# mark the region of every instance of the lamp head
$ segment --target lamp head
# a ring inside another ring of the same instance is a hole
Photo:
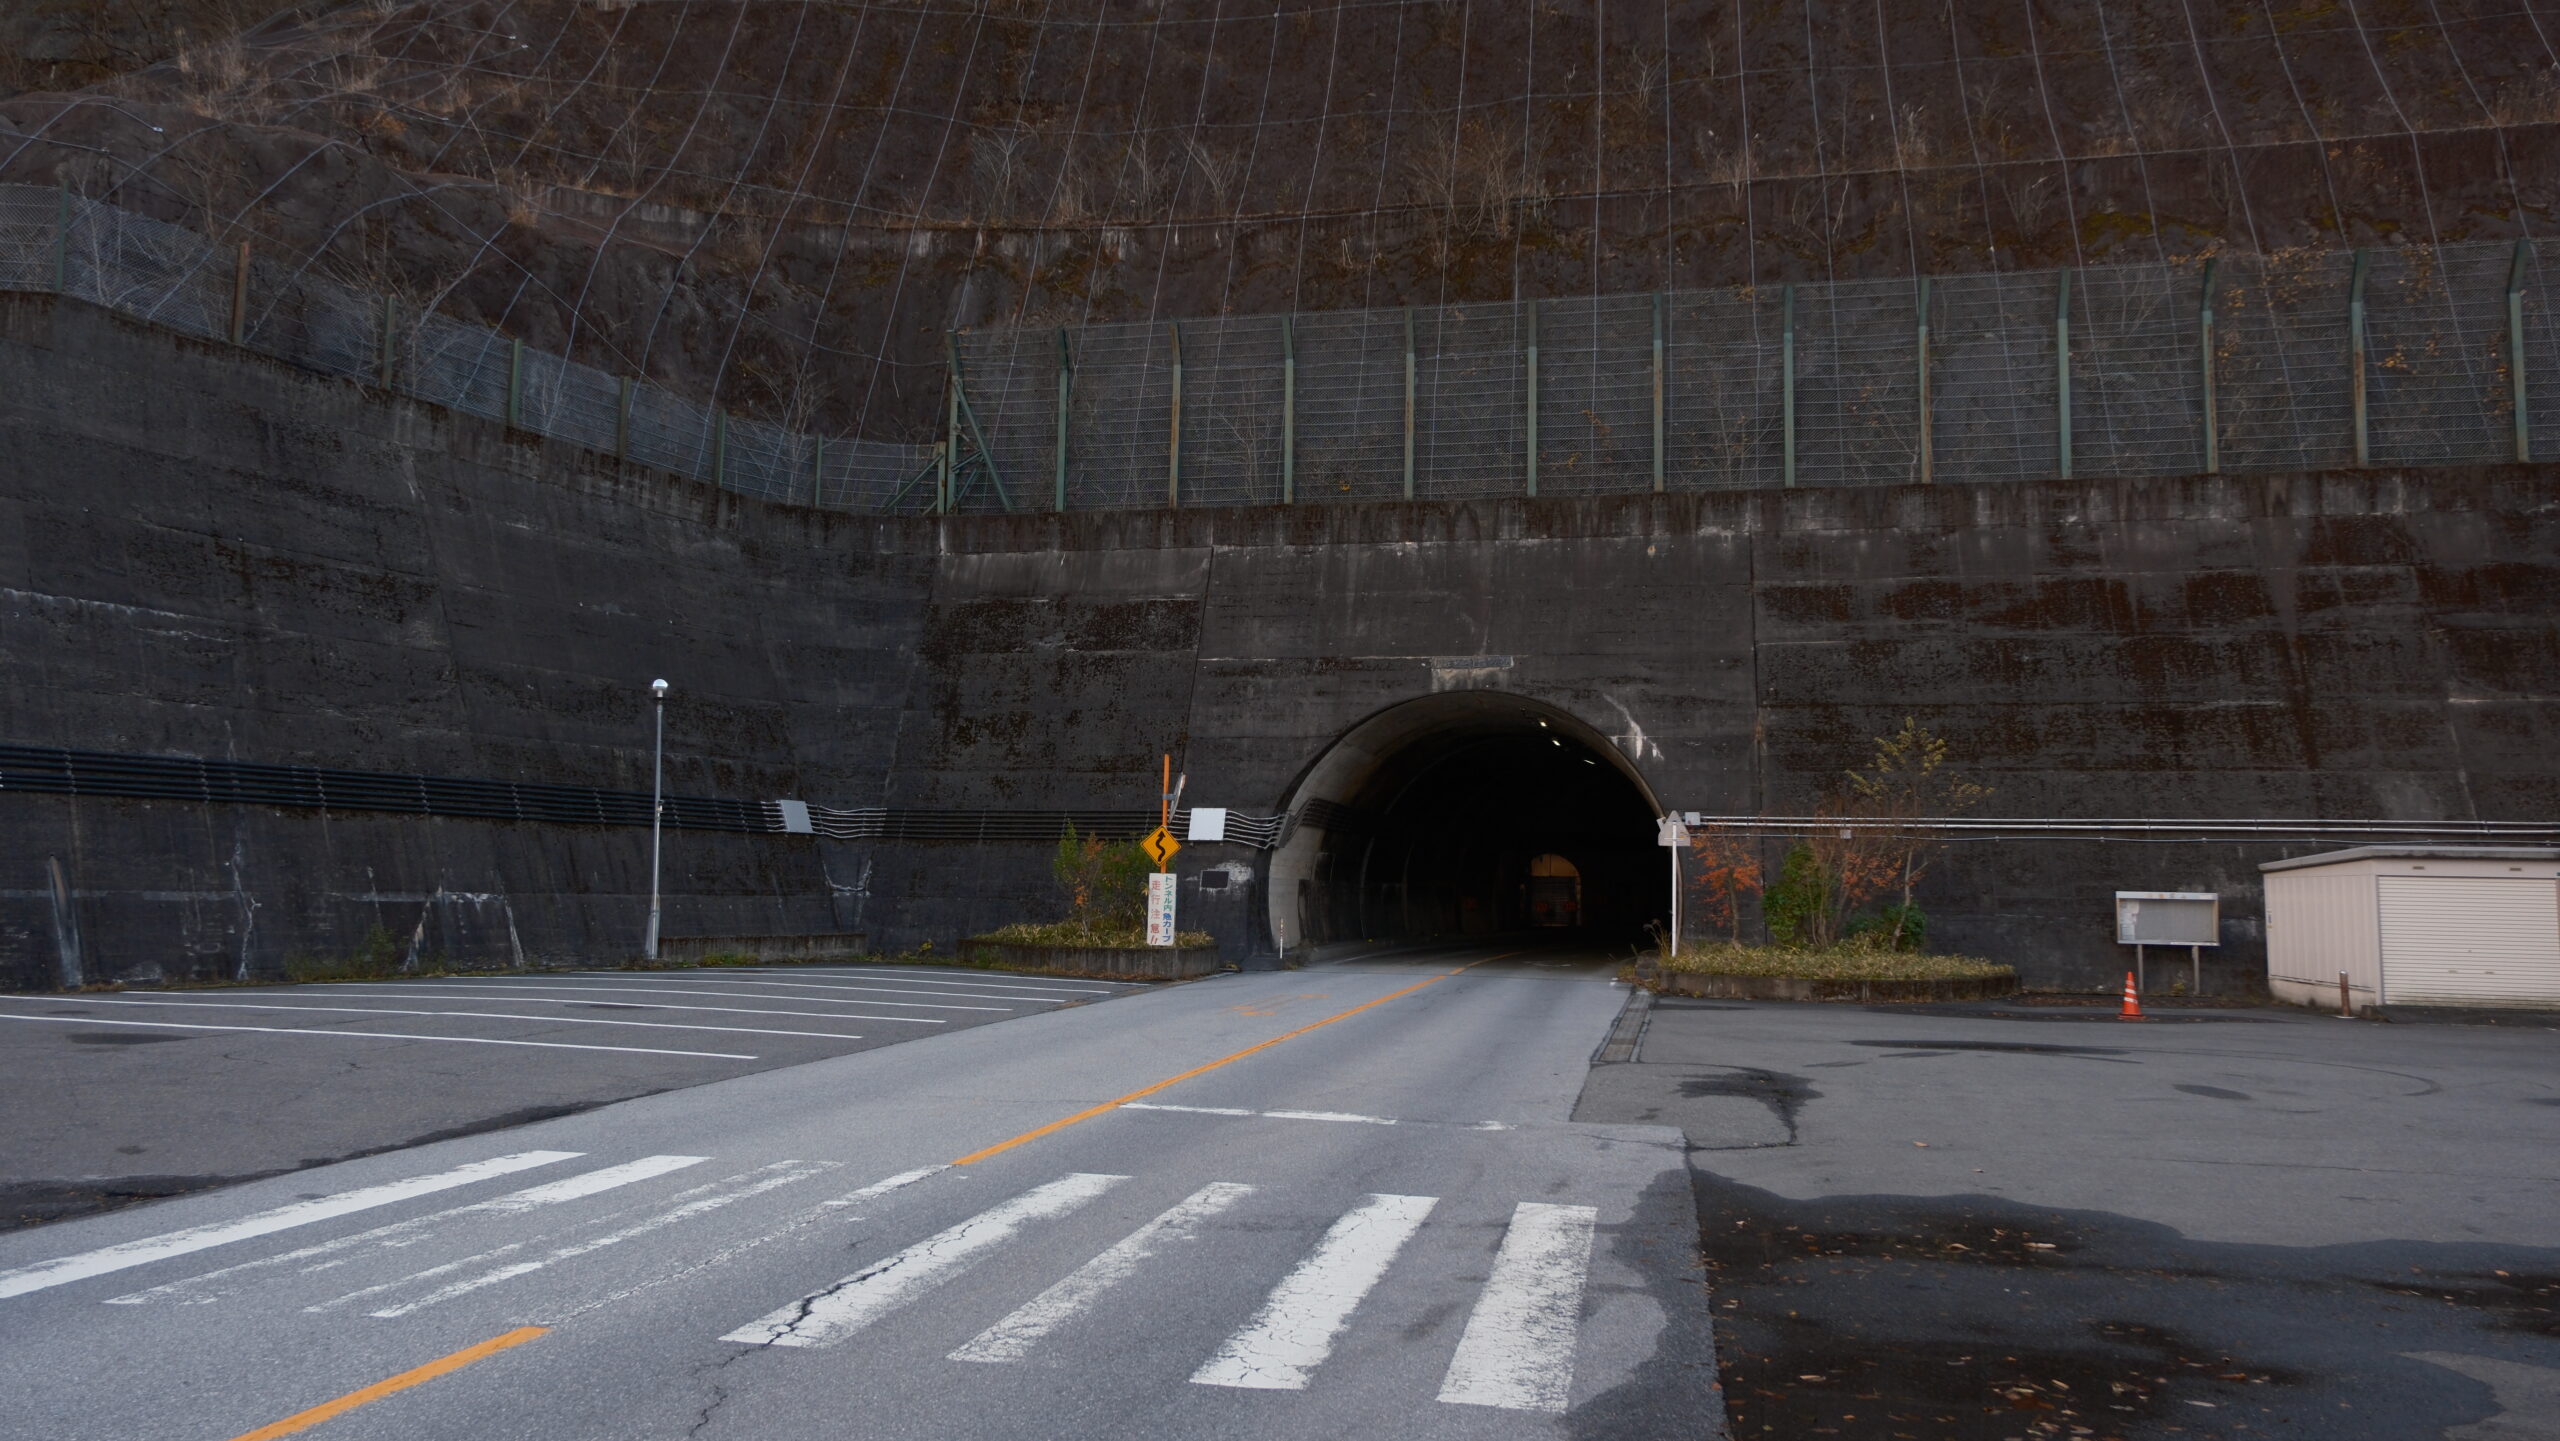
[[[668,693],[669,686],[667,681],[662,678],[651,681],[650,690],[654,698],[662,701]]]

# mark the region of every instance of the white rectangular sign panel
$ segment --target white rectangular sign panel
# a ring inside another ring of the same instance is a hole
[[[2119,944],[2218,946],[2218,894],[2209,893],[2116,892],[2115,898]]]
[[[1196,807],[1190,810],[1186,840],[1193,842],[1218,842],[1226,840],[1227,808]]]
[[[1146,905],[1146,945],[1172,947],[1176,938],[1176,877],[1169,873],[1158,872],[1149,875]]]

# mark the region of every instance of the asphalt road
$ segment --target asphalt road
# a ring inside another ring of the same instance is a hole
[[[165,1438],[748,1438],[1633,1437],[1723,1434],[1685,1143],[1671,1126],[1575,1122],[1570,1112],[1626,998],[1608,966],[1445,952],[1201,982],[668,1091],[585,1112],[0,1236],[0,1434],[58,1441]]]
[[[797,966],[468,976],[280,986],[0,997],[0,1130],[0,1230],[576,1113],[622,1099],[870,1049],[1142,991],[1131,984],[907,966]]]
[[[2351,1023],[2276,1009],[2155,1013],[2146,1024],[2118,1025],[2105,1010],[1747,1005],[1669,1000],[1653,1007],[1631,1062],[1594,1068],[1578,1117],[1679,1126],[1690,1139],[1734,1437],[1963,1441],[2000,1437],[2299,1437],[2346,1441],[2560,1441],[2560,1018],[2507,1015],[2496,1025]]]

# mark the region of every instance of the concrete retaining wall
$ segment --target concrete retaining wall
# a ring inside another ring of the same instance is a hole
[[[1160,752],[1179,756],[1192,803],[1269,812],[1336,735],[1388,705],[1455,687],[1505,690],[1565,709],[1615,744],[1666,805],[1715,812],[1796,812],[1906,714],[1945,734],[2005,815],[2545,818],[2560,813],[2560,494],[2547,467],[1163,512],[923,519],[862,518],[756,503],[50,301],[0,300],[0,736],[25,742],[646,789],[649,678],[669,677],[669,788],[683,793],[937,807],[1148,807]],[[87,979],[268,974],[293,953],[356,953],[379,940],[456,965],[624,959],[645,919],[646,832],[0,795],[0,980],[38,987],[64,978],[45,865],[64,864]],[[892,951],[1058,913],[1044,847],[669,834],[667,930],[700,935],[863,931]],[[2111,890],[2219,890],[2228,900],[2207,990],[2261,970],[2255,863],[2316,845],[2031,843],[1957,847],[1922,889],[1935,944],[2016,964],[2029,985],[2100,985],[2124,968],[2110,929]],[[1212,931],[1231,960],[1264,944],[1258,851],[1206,843],[1181,854],[1183,926]]]

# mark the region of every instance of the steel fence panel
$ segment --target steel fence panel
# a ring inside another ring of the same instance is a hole
[[[1163,506],[1167,497],[1167,445],[1170,420],[1170,355],[1164,330],[1150,324],[1116,324],[1084,327],[1075,338],[1076,378],[1070,401],[1070,509],[1119,509]]]
[[[2053,476],[2059,465],[2058,373],[2054,322],[2059,298],[2057,273],[1951,276],[1932,285],[1938,308],[1933,325],[1932,375],[1934,478],[1941,481],[2022,481]]]
[[[1666,306],[1668,488],[1674,489],[1731,489],[1776,485],[1782,480],[1783,436],[1782,291],[1779,286],[1726,291],[1684,292],[1673,295]]]
[[[1416,496],[1435,500],[1519,496],[1525,488],[1525,341],[1522,309],[1504,303],[1425,308],[1415,312],[1416,358]]]
[[[1393,309],[1307,313],[1294,318],[1297,361],[1297,494],[1300,501],[1394,500],[1402,497],[1403,373],[1402,315]]]
[[[1865,281],[1799,288],[1797,312],[1797,424],[1800,485],[1897,484],[1918,480],[1918,362],[1915,287],[1908,281]]]
[[[2099,267],[2078,272],[2073,292],[2072,343],[2074,470],[2084,475],[2133,476],[2195,473],[2203,468],[2203,383],[2200,317],[2202,286],[2200,268],[2161,266]]]
[[[960,338],[964,391],[989,447],[996,470],[1014,510],[1055,509],[1057,344],[1059,331],[1026,329],[977,332]],[[990,491],[972,508],[992,508],[996,502]]]
[[[2560,458],[2560,262],[2546,256],[2537,244],[2527,248],[2521,298],[2528,443],[2532,457],[2542,460]],[[2509,375],[2510,398],[2504,407],[2509,441],[2500,451],[2501,460],[2515,458],[2511,379]]]
[[[1652,482],[1652,299],[1638,294],[1543,302],[1540,323],[1540,494],[1545,495],[1600,494],[1650,490]]]
[[[2367,279],[2366,367],[2370,458],[2376,464],[2435,464],[2492,462],[2512,456],[2505,292],[2513,249],[2504,245],[2465,245],[2372,252]]]
[[[30,186],[0,186],[0,289],[19,291],[51,291],[61,231],[59,219],[63,201],[61,192]]]
[[[1187,506],[1247,506],[1279,503],[1282,490],[1283,349],[1280,323],[1273,317],[1253,316],[1185,323],[1183,339],[1185,416],[1181,503]]]
[[[2348,296],[2352,259],[2343,253],[2288,253],[2265,257],[2239,257],[2223,267],[2217,289],[2217,404],[2221,429],[2220,458],[2224,470],[2273,472],[2335,467],[2353,463],[2353,445],[2348,355]]]

